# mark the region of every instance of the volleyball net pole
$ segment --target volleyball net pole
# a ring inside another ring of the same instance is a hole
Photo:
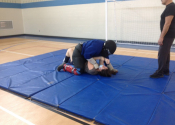
[[[114,2],[114,21],[115,25],[114,23],[115,29],[115,41],[117,44],[117,31],[116,27],[117,29],[116,24],[116,5],[115,1],[117,0],[105,0],[105,39],[107,42],[108,38],[108,2]]]

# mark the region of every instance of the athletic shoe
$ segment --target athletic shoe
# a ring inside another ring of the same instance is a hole
[[[163,73],[165,75],[169,75],[169,71],[166,72],[165,70]]]
[[[59,70],[64,69],[64,64],[66,63],[64,63],[62,64],[57,67],[57,71],[61,71]]]
[[[153,74],[149,76],[152,78],[160,78],[164,77],[164,75],[156,72]]]

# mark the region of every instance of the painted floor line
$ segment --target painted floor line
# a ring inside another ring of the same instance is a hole
[[[21,117],[10,111],[0,106],[0,109],[11,115],[20,120],[24,122],[29,125],[36,125],[32,123]]]
[[[11,53],[23,55],[30,56],[30,57],[33,56],[35,55],[32,55],[26,54],[15,52],[3,50],[0,51],[2,51]]]

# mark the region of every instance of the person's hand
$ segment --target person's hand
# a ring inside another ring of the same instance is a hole
[[[160,37],[158,41],[158,43],[161,47],[163,44],[163,42],[164,38]]]
[[[105,58],[104,62],[105,60],[106,64],[110,64],[110,60],[106,58]]]
[[[100,65],[99,70],[100,71],[108,69],[106,66],[102,65]]]

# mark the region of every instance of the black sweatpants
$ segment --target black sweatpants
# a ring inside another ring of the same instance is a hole
[[[75,68],[80,68],[80,72],[83,73],[84,72],[85,64],[87,61],[81,54],[82,48],[82,44],[78,44],[75,48],[73,52],[72,59],[73,59],[73,63]]]
[[[157,73],[162,74],[164,73],[162,72],[169,72],[170,55],[170,53],[171,45],[172,45],[175,38],[166,38],[165,36],[163,43],[163,45],[159,47],[158,58],[158,68]]]

